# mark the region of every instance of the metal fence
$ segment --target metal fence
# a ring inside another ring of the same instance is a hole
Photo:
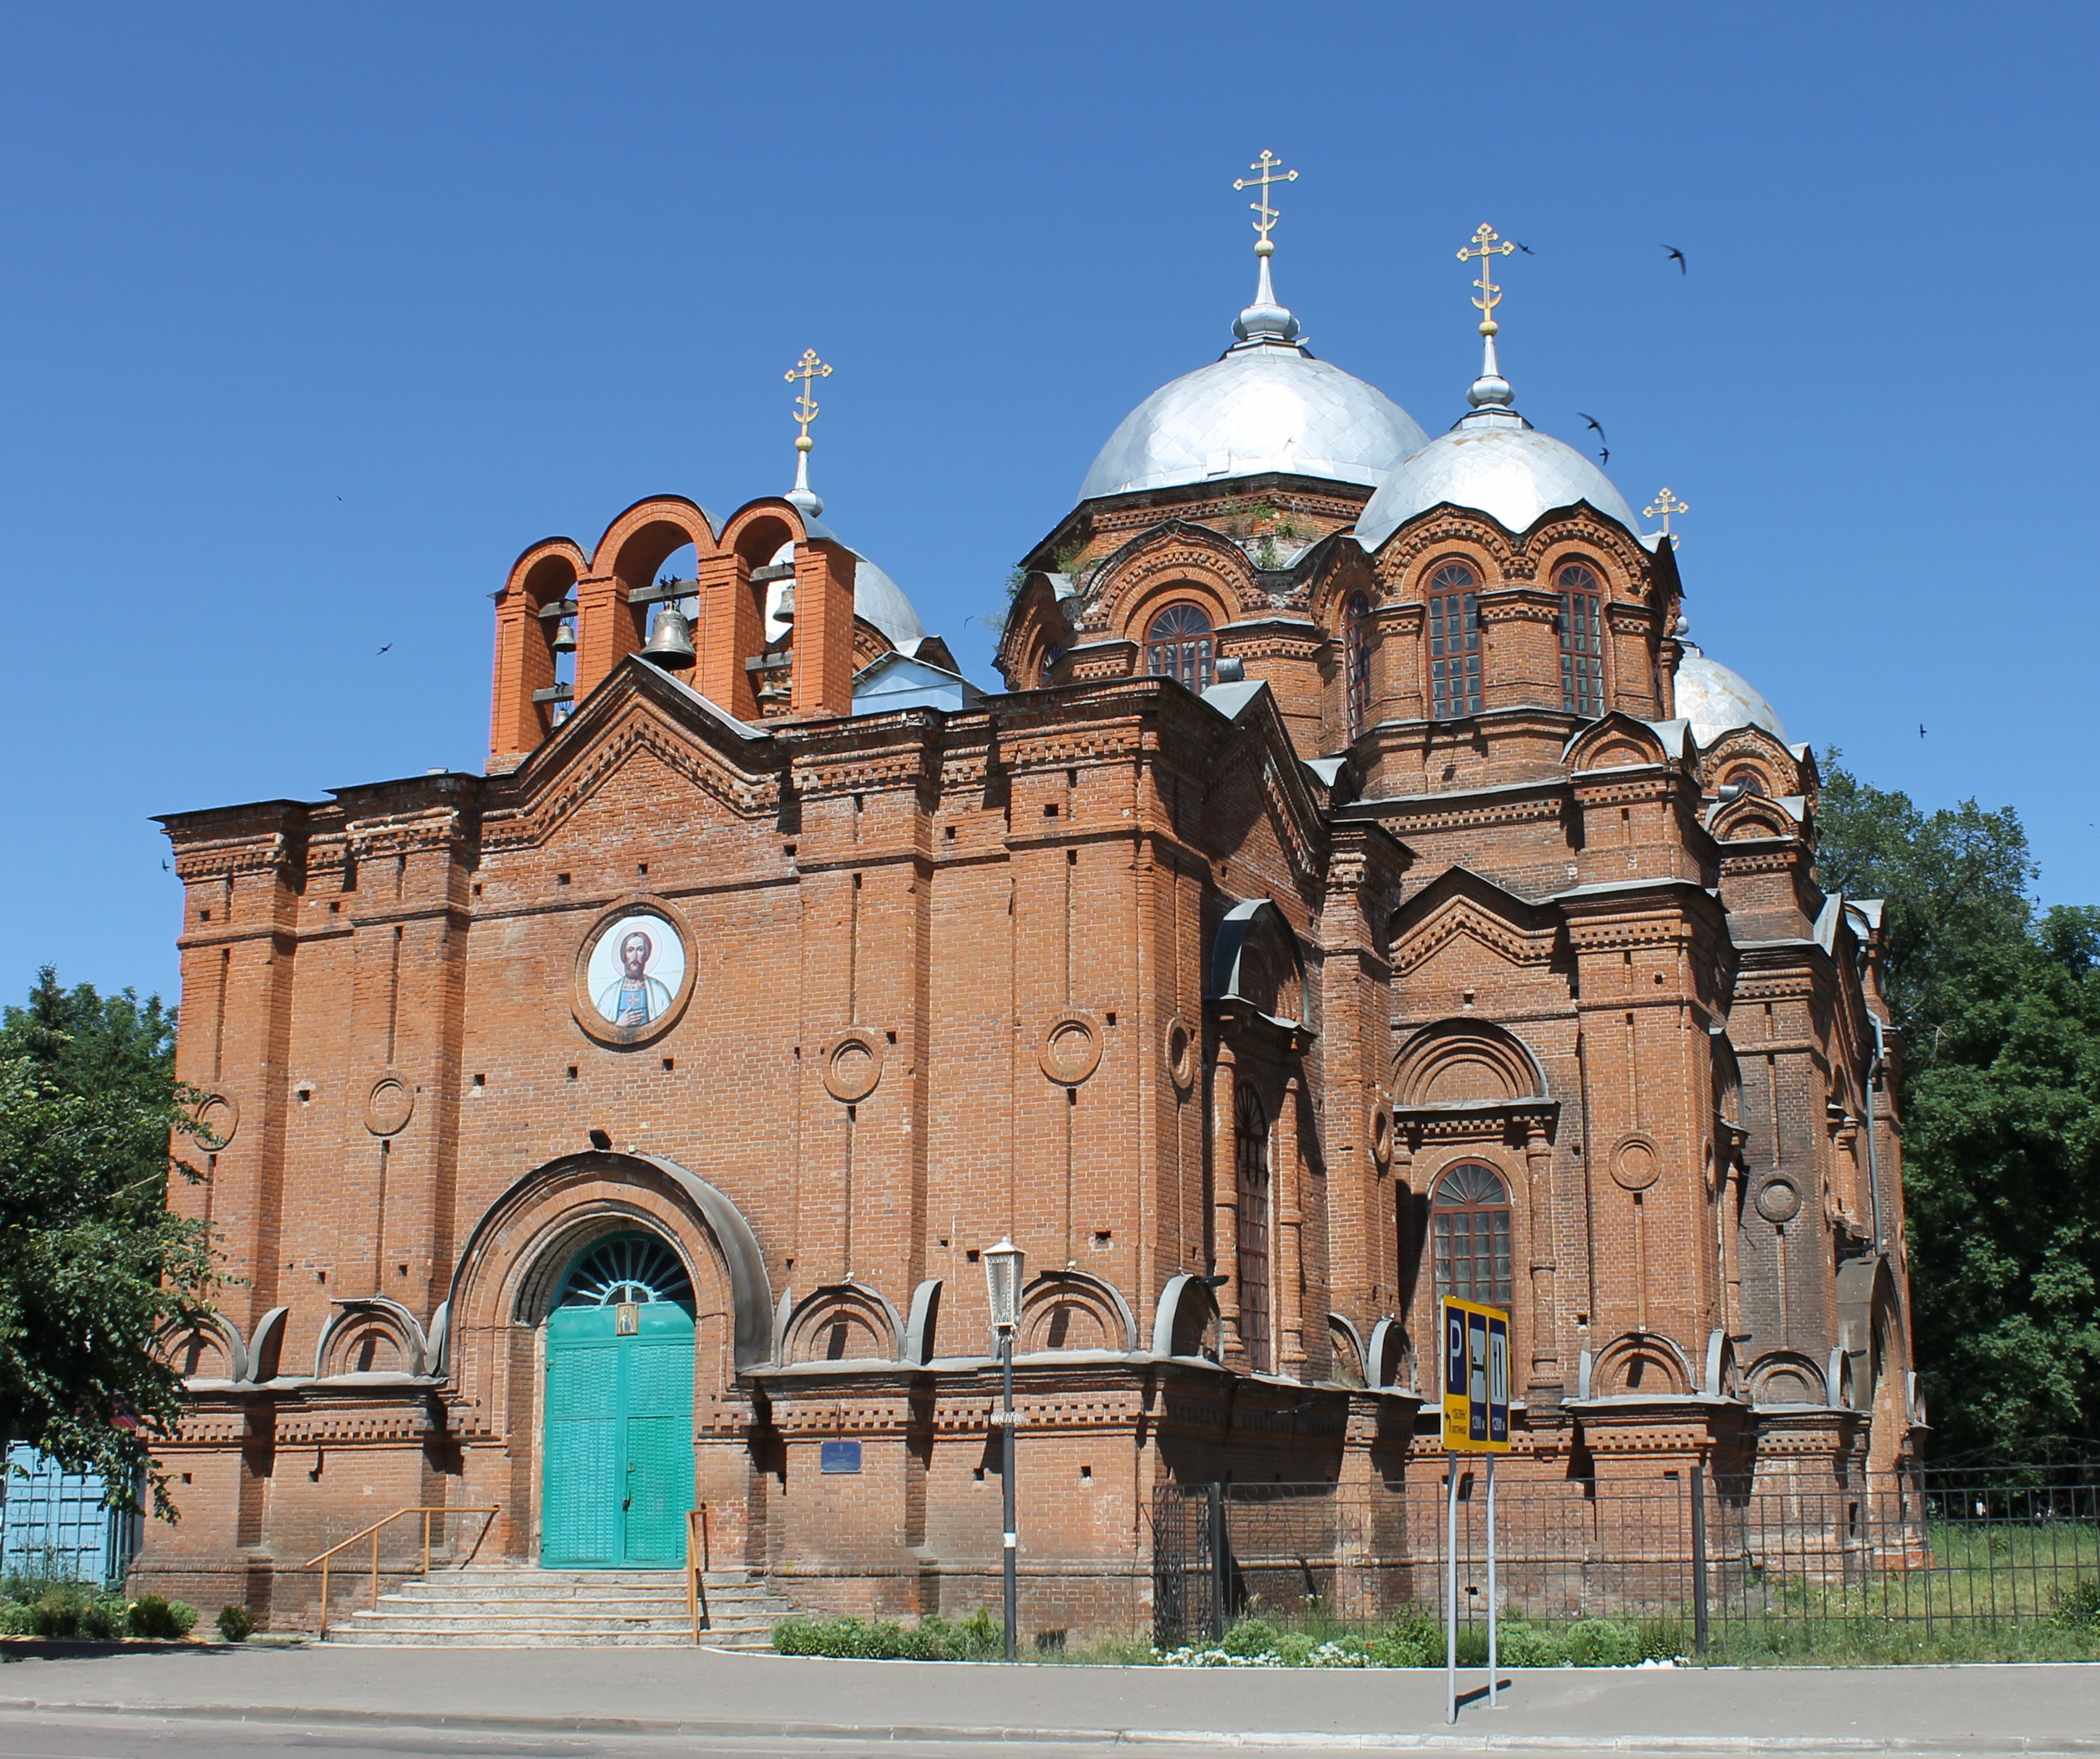
[[[1551,1624],[1594,1617],[1680,1624],[1685,1650],[1705,1652],[1716,1640],[1787,1641],[1818,1626],[1916,1627],[1921,1633],[1992,1633],[2073,1617],[2085,1596],[2100,1603],[2100,1483],[2089,1470],[2010,1470],[1952,1480],[1915,1473],[1873,1490],[1718,1483],[1699,1470],[1638,1483],[1580,1479],[1498,1487],[1498,1595],[1503,1615]],[[1404,1487],[1294,1484],[1173,1485],[1158,1491],[1150,1519],[1155,1641],[1173,1645],[1217,1636],[1242,1615],[1359,1629],[1383,1624],[1412,1610],[1442,1620],[1445,1480],[1440,1465]],[[1485,1474],[1461,1467],[1458,1549],[1461,1621],[1485,1620]]]
[[[98,1475],[68,1473],[28,1443],[7,1446],[4,1477],[0,1478],[0,1576],[55,1577],[114,1587],[121,1583],[139,1547],[143,1518],[136,1511],[109,1506],[105,1481]]]

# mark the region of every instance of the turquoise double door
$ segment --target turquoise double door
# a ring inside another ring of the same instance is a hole
[[[693,1400],[695,1321],[682,1306],[667,1301],[624,1307],[615,1305],[558,1307],[547,1319],[542,1513],[542,1566],[562,1568],[671,1568],[685,1562],[686,1514],[694,1505]]]

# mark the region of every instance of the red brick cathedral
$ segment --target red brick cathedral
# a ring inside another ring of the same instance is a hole
[[[296,1624],[313,1615],[312,1555],[397,1508],[492,1506],[437,1526],[439,1558],[561,1570],[677,1567],[701,1505],[712,1556],[809,1607],[955,1615],[996,1600],[1001,1552],[997,1385],[982,1252],[1008,1235],[1028,1255],[1017,1350],[1025,1621],[1080,1628],[1142,1617],[1154,1488],[1209,1481],[1436,1482],[1434,1302],[1450,1292],[1511,1310],[1521,1479],[1656,1478],[1699,1462],[1764,1485],[1862,1486],[1901,1469],[1917,1431],[1878,904],[1825,894],[1813,877],[1817,768],[1754,689],[1687,641],[1667,490],[1643,522],[1590,458],[1526,421],[1497,364],[1493,234],[1476,237],[1486,360],[1456,423],[1433,438],[1378,390],[1312,354],[1273,290],[1264,201],[1258,293],[1220,356],[1147,397],[1109,436],[1066,516],[1030,551],[997,655],[1004,691],[973,687],[894,582],[823,523],[806,471],[816,356],[804,360],[797,487],[718,519],[677,495],[640,501],[590,544],[551,538],[518,557],[498,594],[487,774],[438,773],[167,818],[185,898],[179,1073],[209,1095],[210,1177],[174,1200],[216,1225],[231,1273],[214,1329],[181,1342],[194,1406],[169,1465],[183,1519],[150,1533],[139,1580]]]

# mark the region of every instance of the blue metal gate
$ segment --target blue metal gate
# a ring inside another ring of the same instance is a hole
[[[142,1518],[137,1512],[107,1505],[105,1481],[98,1475],[68,1473],[26,1443],[7,1447],[6,1478],[0,1487],[0,1574],[56,1577],[119,1586],[139,1547]]]

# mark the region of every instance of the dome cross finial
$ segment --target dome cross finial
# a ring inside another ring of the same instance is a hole
[[[1660,518],[1662,524],[1661,536],[1667,539],[1674,550],[1679,544],[1679,538],[1672,533],[1670,520],[1673,515],[1690,511],[1689,505],[1676,499],[1670,488],[1665,486],[1659,491],[1655,502],[1643,509],[1643,517]]]
[[[810,518],[822,513],[823,503],[810,488],[808,480],[808,457],[814,445],[808,429],[821,412],[811,393],[814,379],[831,375],[834,368],[821,361],[814,349],[806,349],[799,362],[783,375],[785,381],[802,382],[793,407],[793,416],[798,423],[798,435],[795,444],[798,456],[796,484],[787,498]]]
[[[1278,183],[1295,181],[1300,174],[1295,170],[1281,170],[1281,161],[1266,147],[1249,168],[1259,175],[1234,180],[1234,190],[1257,189],[1257,199],[1249,206],[1256,216],[1252,224],[1258,235],[1255,250],[1259,263],[1257,289],[1254,303],[1242,312],[1233,329],[1242,344],[1295,343],[1300,333],[1295,316],[1278,303],[1274,294],[1270,264],[1275,247],[1270,235],[1281,214],[1268,201],[1271,188]]]
[[[1269,235],[1280,217],[1280,210],[1271,206],[1267,200],[1271,187],[1277,183],[1295,181],[1300,174],[1296,170],[1278,170],[1281,162],[1270,149],[1264,148],[1257,160],[1248,168],[1260,174],[1256,178],[1236,179],[1233,187],[1237,192],[1255,187],[1260,191],[1256,201],[1249,206],[1257,217],[1252,223],[1258,234],[1255,254],[1264,258],[1273,254],[1273,245]]]
[[[1469,245],[1461,247],[1456,254],[1461,263],[1476,259],[1480,262],[1480,272],[1473,284],[1480,292],[1471,302],[1483,313],[1478,329],[1484,340],[1484,359],[1481,375],[1467,395],[1476,409],[1492,406],[1507,408],[1514,401],[1511,387],[1500,374],[1494,339],[1499,327],[1493,313],[1502,298],[1502,288],[1491,279],[1492,258],[1511,254],[1515,247],[1512,241],[1503,239],[1485,221],[1477,229]]]

